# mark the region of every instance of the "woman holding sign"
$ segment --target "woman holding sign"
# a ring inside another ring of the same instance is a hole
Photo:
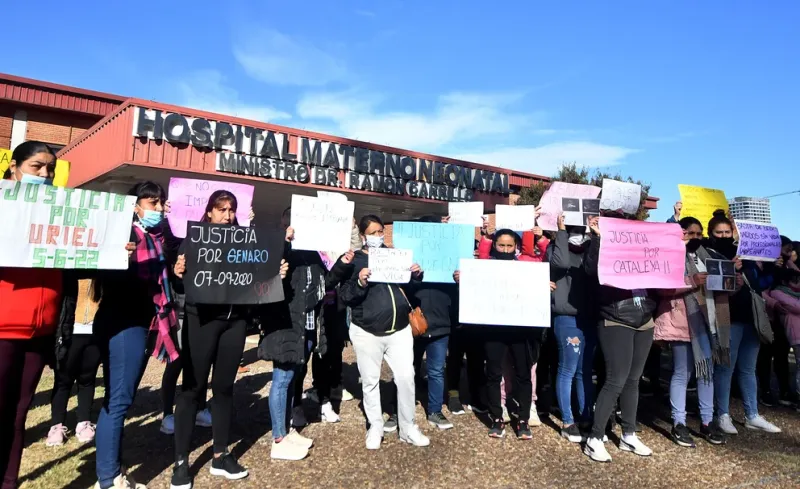
[[[409,323],[410,306],[401,287],[396,284],[370,282],[369,251],[384,247],[384,224],[378,216],[367,215],[360,220],[359,229],[364,245],[363,249],[356,252],[353,258],[353,273],[340,289],[341,300],[351,308],[350,338],[357,356],[357,362],[362,381],[364,409],[370,426],[366,439],[366,448],[372,450],[379,449],[383,438],[384,426],[379,387],[381,367],[384,357],[392,370],[398,393],[399,435],[401,441],[417,446],[428,446],[430,441],[419,429],[415,423],[414,341]],[[421,281],[423,271],[416,264],[411,267],[411,281]]]

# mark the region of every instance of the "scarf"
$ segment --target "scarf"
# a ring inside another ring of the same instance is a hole
[[[695,363],[696,375],[700,378],[709,379],[711,371],[711,361],[719,364],[730,365],[730,312],[727,293],[721,293],[705,290],[704,286],[684,296],[684,301],[686,306],[691,340]],[[697,265],[687,253],[686,260],[686,269],[689,276],[699,273]],[[696,252],[697,259],[705,263],[706,259],[712,258],[704,247],[700,246]]]
[[[797,291],[787,286],[779,286],[775,289],[799,300],[800,300],[800,291]]]
[[[178,321],[173,298],[169,284],[168,267],[163,250],[163,235],[147,232],[138,225],[134,225],[133,229],[138,239],[135,251],[132,256],[139,279],[149,285],[156,314],[150,325],[150,332],[155,334],[155,343],[152,355],[161,361],[176,361],[179,355],[173,339],[173,334],[177,334]]]

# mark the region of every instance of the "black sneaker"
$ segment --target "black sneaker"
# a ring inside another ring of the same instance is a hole
[[[683,424],[678,424],[672,428],[671,436],[673,441],[678,445],[682,447],[691,448],[696,448],[696,445],[687,427]]]
[[[504,437],[505,433],[505,425],[504,420],[500,419],[494,421],[488,433],[489,437],[493,438],[497,438],[499,439]]]
[[[520,420],[515,423],[515,430],[517,438],[521,440],[532,440],[532,433],[526,420]]]
[[[173,473],[170,486],[170,489],[192,489],[193,481],[189,472],[189,463],[185,460],[178,460],[173,469]]]
[[[427,420],[430,425],[436,427],[441,430],[451,429],[455,426],[445,417],[443,413],[439,412],[438,413],[434,413],[428,416]]]
[[[718,429],[714,423],[709,424],[711,425],[701,425],[700,432],[701,437],[705,439],[709,443],[713,445],[721,445],[725,444],[726,440],[724,434]]]
[[[796,405],[797,401],[797,395],[793,393],[780,393],[778,400],[778,404],[785,407],[792,407]]]
[[[398,425],[398,419],[396,414],[392,414],[389,418],[384,424],[384,433],[392,433],[397,431]]]
[[[484,414],[488,412],[488,408],[484,405],[480,404],[474,404],[470,406],[470,410],[474,412],[472,413],[479,414]]]
[[[225,453],[219,457],[213,457],[210,471],[211,475],[224,477],[229,480],[237,480],[245,478],[249,475],[248,471],[238,463],[234,457],[229,453]]]
[[[458,396],[451,396],[448,401],[448,408],[449,412],[453,415],[461,415],[465,414],[464,406],[462,404]]]
[[[579,427],[574,423],[567,427],[562,428],[561,432],[561,436],[567,440],[572,443],[581,443],[585,440],[583,436],[580,431]]]
[[[774,397],[771,392],[764,392],[759,398],[759,403],[766,407],[774,407],[776,404],[776,400],[775,402]]]

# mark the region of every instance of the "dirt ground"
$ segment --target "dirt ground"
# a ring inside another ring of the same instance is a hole
[[[545,425],[534,429],[534,440],[523,442],[511,437],[501,440],[488,439],[485,425],[471,413],[450,417],[456,428],[442,433],[424,423],[424,410],[418,405],[417,420],[432,442],[429,448],[416,448],[398,442],[396,434],[387,435],[382,449],[374,453],[364,448],[365,421],[360,407],[357,370],[351,348],[345,351],[345,385],[357,398],[341,405],[342,423],[334,424],[313,423],[302,432],[316,441],[308,459],[298,462],[279,462],[270,460],[270,426],[267,397],[271,378],[271,364],[256,360],[254,343],[248,342],[245,358],[252,371],[239,377],[235,389],[235,413],[231,450],[250,471],[249,479],[226,483],[210,476],[211,429],[196,428],[191,462],[197,488],[419,487],[538,487],[693,488],[800,487],[800,414],[792,409],[759,409],[785,432],[775,435],[750,432],[739,424],[740,434],[722,447],[713,447],[698,438],[696,449],[679,448],[667,438],[670,429],[668,400],[645,398],[640,405],[641,437],[655,452],[647,459],[609,447],[614,463],[603,465],[592,462],[574,445],[559,437],[556,418],[545,419]],[[94,445],[81,445],[72,437],[63,447],[47,448],[44,443],[50,420],[49,402],[53,381],[52,371],[46,371],[28,418],[27,442],[21,473],[22,488],[89,488],[95,482]],[[173,460],[173,440],[159,432],[161,415],[160,384],[163,365],[151,360],[127,421],[124,444],[124,459],[133,478],[153,488],[168,488]],[[305,403],[310,420],[319,420],[317,406]],[[743,419],[740,401],[733,400],[733,419]],[[74,429],[75,396],[69,407],[68,424]],[[97,387],[94,417],[100,405],[104,388]],[[690,417],[690,428],[699,429],[697,415]],[[689,399],[689,409],[696,409],[696,397]]]

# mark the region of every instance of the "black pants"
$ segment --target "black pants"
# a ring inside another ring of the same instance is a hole
[[[73,384],[77,383],[77,395],[78,399],[77,414],[77,422],[91,421],[91,408],[94,397],[95,383],[100,362],[100,352],[91,335],[73,335],[66,357],[62,365],[55,371],[55,378],[51,404],[52,425],[65,424],[68,401],[70,397]]]
[[[343,351],[346,337],[346,311],[337,311],[337,304],[324,308],[325,319],[326,351],[324,355],[314,354],[312,365],[313,386],[317,393],[321,405],[331,401],[331,392],[342,388]]]
[[[212,419],[213,449],[216,455],[227,451],[232,414],[233,388],[240,360],[244,349],[246,334],[246,319],[223,320],[219,319],[205,321],[187,310],[182,331],[183,338],[181,354],[185,368],[181,392],[177,401],[175,420],[175,448],[177,460],[187,460],[190,449],[191,438],[197,412],[200,406],[200,398],[206,396],[208,377],[213,364],[213,375],[211,384],[214,400],[214,411]]]
[[[639,395],[639,384],[653,341],[654,329],[640,331],[621,326],[605,326],[602,321],[598,326],[598,338],[602,350],[606,368],[606,379],[597,398],[594,422],[591,437],[602,439],[609,421],[619,399],[622,413],[622,429],[624,434],[635,434]]]
[[[762,343],[758,354],[756,371],[758,380],[758,385],[762,394],[772,392],[772,374],[773,368],[778,381],[779,390],[781,398],[782,397],[791,395],[789,360],[788,358],[790,347],[786,334],[785,329],[781,321],[772,321],[772,327],[774,334],[774,341],[770,344],[766,344]]]
[[[489,410],[492,420],[502,420],[501,387],[504,360],[507,354],[511,357],[514,374],[511,398],[516,402],[516,409],[508,410],[514,412],[523,420],[528,420],[530,416],[532,389],[531,370],[538,357],[538,347],[534,349],[532,343],[522,335],[509,332],[499,331],[488,336],[484,344],[486,359],[486,370]],[[502,325],[495,328],[504,328]]]
[[[178,379],[183,369],[182,355],[178,359],[167,364],[162,377],[161,391],[164,416],[172,415],[175,401]],[[202,411],[206,408],[206,395],[201,395],[199,399],[199,404],[198,409]]]
[[[448,387],[448,396],[453,397],[459,397],[462,366],[466,354],[467,382],[469,396],[468,400],[470,405],[481,407],[485,407],[487,403],[486,396],[484,389],[486,381],[485,377],[485,354],[481,340],[471,327],[465,326],[460,328],[453,329],[451,333],[448,348],[448,355],[446,363],[446,380]]]

